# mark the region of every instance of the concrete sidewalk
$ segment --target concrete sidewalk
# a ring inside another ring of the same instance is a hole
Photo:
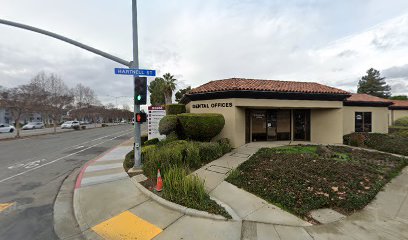
[[[74,207],[75,215],[83,235],[88,239],[265,239],[398,239],[408,239],[408,168],[404,169],[402,173],[386,186],[385,190],[379,193],[376,199],[364,209],[344,219],[327,224],[310,226],[310,224],[252,195],[225,182],[224,178],[229,174],[226,168],[233,169],[264,145],[260,143],[246,145],[239,148],[197,171],[206,177],[206,188],[210,191],[210,195],[230,206],[239,219],[235,220],[218,220],[187,215],[182,211],[177,211],[161,204],[140,190],[131,179],[121,174],[119,164],[131,147],[130,143],[120,145],[101,157],[85,166],[82,175],[78,179],[74,195]],[[77,237],[68,238],[64,239],[77,239]]]

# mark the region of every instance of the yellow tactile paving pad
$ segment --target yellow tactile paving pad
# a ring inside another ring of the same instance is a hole
[[[91,229],[102,237],[109,240],[124,240],[128,239],[143,240],[149,240],[153,238],[163,231],[156,226],[144,220],[133,214],[129,210],[122,213],[95,226]]]
[[[13,203],[0,203],[0,212],[4,211],[5,210],[11,206],[15,204],[15,202],[11,202]]]

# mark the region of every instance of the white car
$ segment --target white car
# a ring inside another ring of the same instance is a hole
[[[11,125],[7,124],[1,124],[0,122],[0,133],[11,133],[15,131],[15,127]]]
[[[41,122],[31,122],[27,124],[22,127],[23,130],[27,130],[40,129],[44,128],[44,124]]]
[[[67,128],[72,128],[76,126],[80,126],[80,123],[77,121],[68,121],[64,122],[61,126],[62,129]]]

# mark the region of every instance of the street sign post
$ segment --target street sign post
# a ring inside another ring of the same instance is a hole
[[[156,76],[156,71],[154,70],[141,69],[131,68],[115,68],[114,70],[115,74],[121,75],[125,75],[142,76]]]

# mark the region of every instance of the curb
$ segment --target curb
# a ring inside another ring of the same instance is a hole
[[[207,212],[194,209],[190,208],[171,202],[160,197],[147,189],[138,182],[137,181],[134,177],[130,178],[130,179],[136,186],[136,187],[148,197],[159,203],[161,205],[176,211],[183,213],[183,214],[195,217],[205,218],[215,220],[227,221],[229,220],[224,217],[219,215],[211,214]]]
[[[54,202],[53,209],[53,218],[54,224],[53,226],[55,234],[57,235],[59,239],[69,239],[73,238],[78,239],[84,239],[82,234],[82,230],[76,219],[75,214],[73,203],[73,194],[75,182],[77,176],[81,168],[75,168],[64,180],[60,187],[59,191]]]

